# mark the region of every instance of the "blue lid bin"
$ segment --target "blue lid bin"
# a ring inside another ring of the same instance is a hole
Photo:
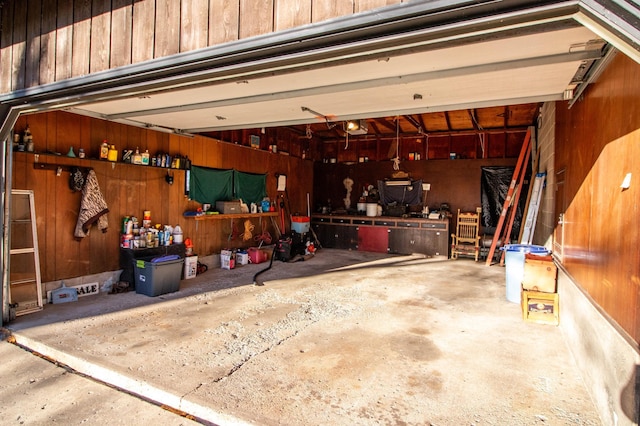
[[[136,293],[153,297],[178,291],[181,279],[184,259],[176,255],[170,255],[155,258],[148,260],[138,259],[133,261],[134,265],[134,269],[135,287]]]
[[[521,303],[521,298],[522,282],[524,274],[525,254],[531,254],[541,256],[545,256],[550,253],[544,246],[521,244],[508,244],[500,248],[505,251],[506,280],[506,299],[511,302],[516,303]]]

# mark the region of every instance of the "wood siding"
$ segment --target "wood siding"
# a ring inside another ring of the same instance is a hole
[[[556,110],[556,143],[555,170],[565,170],[564,195],[565,219],[562,245],[564,266],[572,276],[589,294],[636,342],[640,342],[640,229],[637,225],[640,214],[640,188],[638,180],[640,174],[640,65],[619,53],[596,83],[589,86],[582,99],[569,110],[565,103],[558,103]],[[631,186],[627,190],[620,187],[627,172],[632,174]]]
[[[99,0],[26,0],[22,1],[5,1],[0,9],[0,69],[1,73],[0,94],[54,82],[178,53],[281,30],[399,3],[401,0],[116,0],[110,2]]]
[[[42,274],[43,282],[64,279],[118,269],[120,234],[121,223],[124,216],[137,216],[141,221],[143,210],[151,210],[153,224],[181,225],[185,236],[193,240],[196,253],[202,256],[218,253],[225,247],[237,248],[258,245],[255,241],[245,242],[238,239],[227,240],[234,227],[243,231],[244,219],[195,221],[183,217],[184,211],[197,209],[201,205],[184,197],[185,171],[99,161],[99,146],[105,138],[119,149],[148,149],[150,153],[165,152],[189,157],[194,165],[256,173],[267,173],[267,191],[272,199],[277,199],[276,174],[287,174],[289,204],[292,211],[306,212],[306,193],[312,194],[313,170],[311,161],[221,142],[198,136],[191,138],[152,131],[62,112],[52,112],[19,118],[16,129],[23,130],[28,123],[33,135],[36,153],[14,152],[13,188],[34,189]],[[103,234],[94,226],[86,238],[78,241],[73,236],[82,194],[69,190],[69,172],[57,176],[54,170],[33,169],[37,154],[37,162],[92,167],[97,175],[101,190],[109,207],[109,230]],[[251,219],[255,227],[254,236],[267,230],[275,240],[276,234],[269,218],[261,220]],[[71,146],[76,154],[82,147],[87,154],[88,159],[70,158],[65,155]],[[174,174],[174,185],[168,185],[164,180],[167,173]]]

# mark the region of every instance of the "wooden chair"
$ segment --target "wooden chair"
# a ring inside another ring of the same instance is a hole
[[[461,255],[474,256],[477,263],[480,252],[480,237],[479,233],[481,208],[477,208],[475,213],[471,212],[461,212],[458,208],[456,233],[451,235],[452,239],[451,252],[451,258],[456,259]]]

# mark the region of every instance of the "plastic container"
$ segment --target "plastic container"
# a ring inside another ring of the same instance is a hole
[[[307,216],[292,216],[291,226],[291,230],[301,234],[309,232],[310,228],[310,218]]]
[[[376,203],[367,203],[366,206],[366,216],[370,217],[374,217],[378,215],[378,204]]]
[[[524,273],[525,254],[541,256],[545,256],[550,253],[544,246],[521,244],[508,244],[500,248],[505,251],[506,280],[506,299],[511,302],[516,303],[521,303],[521,298],[522,284]]]
[[[263,251],[261,249],[254,247],[252,247],[248,249],[248,253],[250,261],[253,264],[258,264],[267,261],[267,254]]]
[[[178,225],[176,225],[173,230],[173,242],[177,244],[182,243],[183,243],[183,232],[180,226]]]
[[[183,275],[184,279],[188,279],[195,278],[197,274],[197,269],[198,259],[197,255],[192,255],[194,256],[189,256],[185,257],[184,264],[184,268]]]
[[[152,262],[151,259],[147,260],[138,259],[133,261],[134,269],[135,289],[137,293],[153,297],[164,294],[178,291],[182,274],[183,258],[174,260],[170,260],[159,262]]]

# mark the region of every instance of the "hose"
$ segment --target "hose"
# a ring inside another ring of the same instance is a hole
[[[277,247],[277,243],[274,247],[268,267],[256,273],[253,278],[253,283],[258,286],[262,286],[265,284],[258,281],[257,282],[257,277],[264,272],[268,271],[272,267],[273,261],[275,257]]]

